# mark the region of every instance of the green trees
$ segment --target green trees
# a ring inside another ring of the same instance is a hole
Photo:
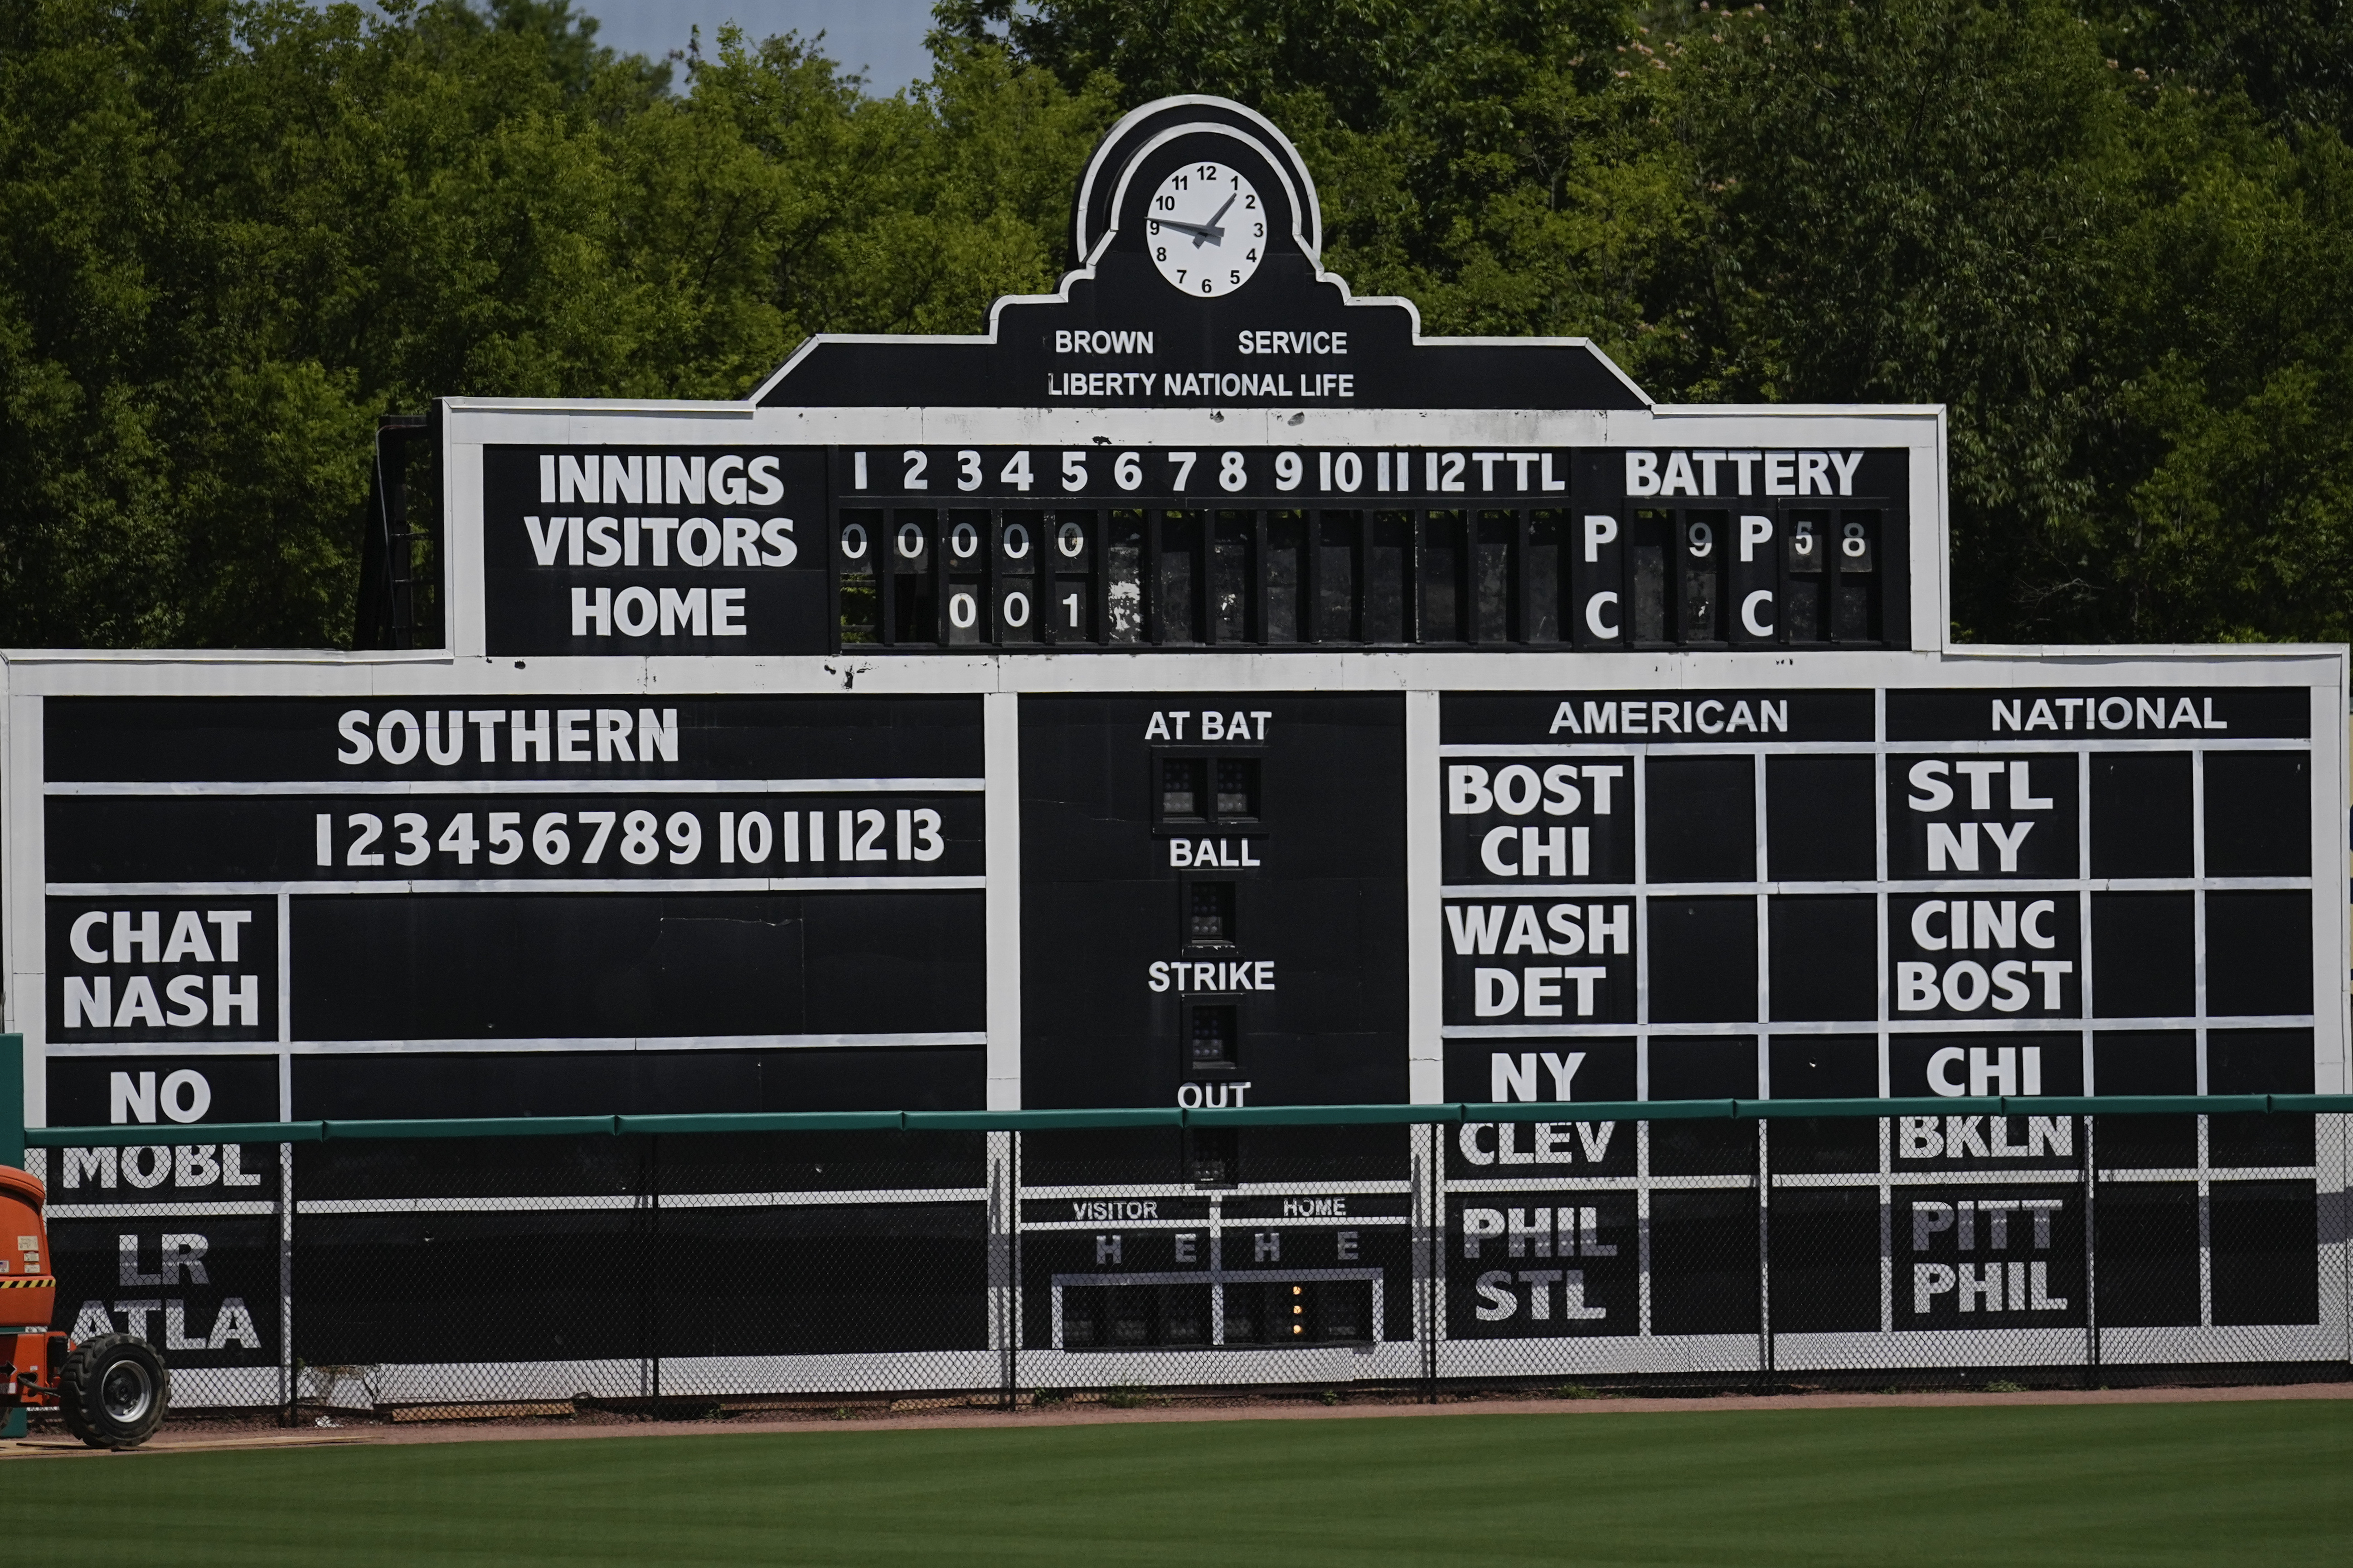
[[[712,39],[711,52],[664,63],[614,57],[566,0],[311,7],[292,0],[0,0],[0,644],[311,645],[346,640],[373,420],[444,395],[740,396],[813,331],[976,331],[997,294],[1050,287],[1063,266],[1068,195],[1095,134],[1125,107],[1171,91],[1221,91],[1261,107],[1293,134],[1318,175],[1331,265],[1359,290],[1413,297],[1432,332],[1588,334],[1662,400],[1936,401],[1951,407],[1957,625],[1977,640],[2344,639],[2353,621],[2353,179],[2344,6],[2037,0],[1781,0],[1727,10],[1682,0],[947,0],[923,89],[878,100],[802,39]]]
[[[1724,395],[1941,402],[1951,407],[1956,624],[1963,636],[2008,641],[2343,640],[2348,633],[2348,371],[2353,370],[2345,142],[2329,126],[2270,127],[2229,83],[2218,91],[2181,74],[2127,69],[2112,53],[2119,29],[2057,4],[1928,0],[1867,7],[1804,0],[1719,23],[1678,74],[1677,110],[1708,196],[1703,255],[1712,306],[1678,378]]]
[[[1107,92],[1069,91],[997,50],[949,48],[923,96],[875,100],[799,40],[722,37],[671,93],[672,66],[613,57],[564,0],[500,0],[487,11],[395,2],[372,19],[349,4],[317,12],[292,0],[0,0],[0,645],[311,646],[348,642],[374,418],[450,394],[739,397],[813,331],[971,330],[997,293],[1050,287],[1058,270],[1068,191],[1112,105]]]

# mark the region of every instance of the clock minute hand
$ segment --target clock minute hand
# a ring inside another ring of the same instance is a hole
[[[1205,239],[1211,242],[1220,242],[1225,230],[1219,227],[1189,224],[1165,218],[1156,218],[1152,221],[1161,226],[1175,229],[1196,236],[1197,247]]]

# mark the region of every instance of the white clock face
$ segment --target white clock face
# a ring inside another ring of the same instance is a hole
[[[1183,293],[1198,298],[1217,298],[1230,293],[1250,279],[1265,252],[1267,212],[1256,188],[1234,169],[1218,163],[1203,163],[1185,166],[1170,174],[1152,197],[1147,210],[1146,244],[1162,276]]]

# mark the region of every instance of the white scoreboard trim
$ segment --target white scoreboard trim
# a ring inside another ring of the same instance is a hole
[[[1554,447],[1642,448],[1676,447],[1904,448],[1908,452],[1910,616],[1915,649],[1941,649],[1949,622],[1945,410],[1921,405],[1757,405],[1662,406],[1635,411],[1338,409],[783,408],[741,404],[457,398],[444,400],[442,506],[448,530],[444,611],[455,655],[481,657],[487,646],[483,564],[483,447],[493,444],[653,447],[704,444],[895,447],[919,445],[1173,447]],[[696,659],[692,665],[772,664],[777,660]]]

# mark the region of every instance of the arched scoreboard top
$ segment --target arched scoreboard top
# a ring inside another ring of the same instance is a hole
[[[1163,149],[1187,137],[1221,137],[1250,148],[1277,172],[1285,194],[1291,197],[1290,224],[1282,230],[1311,261],[1320,261],[1322,220],[1320,205],[1307,165],[1287,136],[1259,112],[1233,101],[1203,95],[1184,95],[1157,100],[1131,111],[1115,125],[1098,146],[1081,180],[1073,207],[1071,258],[1074,265],[1092,259],[1102,241],[1116,227],[1119,196],[1146,151]],[[1179,146],[1171,163],[1181,163],[1187,149]]]
[[[1648,409],[1651,399],[1588,341],[1424,339],[1410,301],[1354,298],[1344,280],[1321,267],[1321,209],[1306,163],[1278,129],[1254,111],[1223,100],[1186,96],[1143,106],[1122,120],[1096,148],[1073,201],[1071,269],[1054,296],[1000,299],[983,337],[822,334],[811,340],[751,397],[761,407],[893,406],[995,408],[1007,405],[1239,410],[1289,407]]]

